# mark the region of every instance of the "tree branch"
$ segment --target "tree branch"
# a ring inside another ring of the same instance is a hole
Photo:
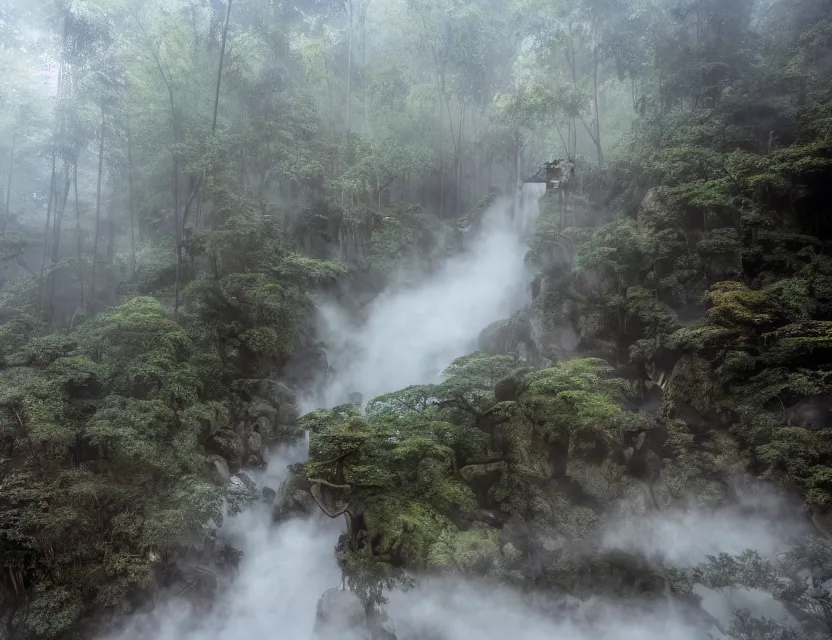
[[[325,480],[316,478],[309,478],[309,483],[316,484],[326,486],[330,488],[336,489],[347,490],[352,490],[351,485],[341,484],[337,484],[331,483]]]

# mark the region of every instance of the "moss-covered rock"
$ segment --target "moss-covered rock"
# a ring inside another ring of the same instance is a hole
[[[667,415],[673,415],[684,411],[684,407],[689,407],[702,416],[706,416],[714,409],[720,390],[715,380],[715,376],[710,363],[702,358],[691,354],[687,354],[678,360],[667,382],[664,392],[665,411]]]
[[[449,529],[443,532],[431,548],[428,559],[428,568],[444,572],[471,574],[481,576],[503,577],[512,558],[511,549],[507,559],[504,555],[498,530],[485,526],[476,524],[466,531],[454,531]]]

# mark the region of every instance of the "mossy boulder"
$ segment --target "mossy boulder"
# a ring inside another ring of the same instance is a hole
[[[521,368],[511,373],[510,375],[503,378],[497,382],[494,388],[494,397],[497,402],[515,401],[519,400],[520,396],[525,392],[527,387],[525,381],[526,375],[532,371],[530,368]]]
[[[535,361],[537,357],[537,349],[532,336],[531,327],[529,323],[529,313],[528,309],[523,309],[507,320],[501,320],[491,324],[480,333],[478,340],[478,349],[484,353],[492,355],[512,355],[527,361]]]
[[[468,465],[460,469],[460,475],[463,480],[473,490],[479,505],[485,508],[493,508],[498,506],[499,502],[493,490],[507,472],[508,468],[506,461],[499,461],[491,463]]]
[[[692,354],[685,354],[677,362],[666,384],[663,399],[665,412],[670,414],[683,411],[685,407],[690,407],[701,416],[705,416],[714,410],[720,393],[711,364],[703,358]]]
[[[239,469],[244,462],[245,448],[242,435],[236,431],[231,429],[222,429],[211,436],[207,446],[209,450],[214,452],[224,458],[232,470]]]

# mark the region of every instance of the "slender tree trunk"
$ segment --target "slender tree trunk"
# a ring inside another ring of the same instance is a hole
[[[513,201],[514,205],[512,213],[514,217],[520,213],[521,181],[521,168],[522,156],[521,133],[519,128],[515,128],[514,154],[513,181]]]
[[[131,247],[130,279],[134,279],[136,267],[136,249],[135,226],[134,180],[133,171],[132,144],[132,139],[129,118],[128,116],[127,127],[127,154],[128,192],[130,223]]]
[[[376,183],[376,205],[380,210],[382,206],[382,191],[379,162],[375,152],[375,146],[372,128],[370,122],[370,113],[366,66],[366,50],[367,46],[366,29],[366,21],[370,0],[365,0],[365,4],[360,8],[359,19],[361,31],[361,38],[362,60],[361,64],[363,103],[363,112],[365,132],[370,142],[371,152],[375,171]]]
[[[62,221],[68,199],[69,192],[71,185],[71,178],[70,169],[67,163],[65,163],[65,181],[63,195],[56,207],[53,222],[53,230],[51,248],[51,253],[49,263],[49,272],[47,276],[48,290],[44,303],[44,309],[47,315],[47,322],[50,322],[54,317],[54,300],[55,280],[57,271],[56,267],[59,259]]]
[[[367,50],[366,21],[370,0],[364,0],[364,4],[360,9],[359,19],[361,28],[362,66],[361,72],[362,76],[363,104],[365,127],[369,127],[369,103],[366,56]]]
[[[108,209],[108,216],[106,221],[107,231],[106,258],[107,270],[105,284],[106,300],[108,304],[112,304],[116,298],[116,281],[114,265],[115,245],[115,223],[112,217],[112,208]]]
[[[57,91],[58,110],[57,114],[59,123],[56,147],[53,151],[50,196],[51,205],[48,206],[44,250],[42,260],[40,279],[41,309],[48,322],[51,298],[50,294],[52,279],[51,268],[45,281],[47,258],[55,254],[50,251],[49,234],[50,216],[57,220],[57,212],[58,206],[57,195],[56,151],[63,147],[65,139],[65,126],[66,122],[65,113],[62,102],[64,97],[67,72],[65,62],[69,29],[69,16],[65,13],[63,23],[63,37],[58,76]],[[56,245],[58,241],[53,229],[51,244]]]
[[[178,158],[174,162],[174,202],[175,250],[176,259],[175,274],[175,287],[174,316],[178,315],[180,299],[181,279],[181,269],[182,265],[181,252],[182,233],[181,224],[179,213],[179,181]]]
[[[12,182],[16,144],[17,132],[15,129],[12,140],[6,190],[5,207],[4,215],[2,223],[0,227],[0,235],[6,234],[7,226],[11,213],[10,206],[10,197]]]
[[[348,38],[348,72],[347,76],[346,107],[346,123],[348,140],[351,133],[351,106],[352,84],[353,60],[353,5],[352,0],[345,0],[345,10],[348,14],[348,27],[349,31]]]
[[[202,214],[204,199],[204,190],[200,190],[197,201],[197,204],[195,220],[195,231],[201,230],[202,226]],[[260,191],[264,191],[261,187]]]
[[[79,309],[83,309],[85,301],[84,296],[84,273],[82,257],[82,241],[80,217],[81,216],[79,199],[78,194],[78,186],[77,157],[73,167],[74,177],[74,190],[76,213],[77,269],[78,267],[79,292]]]
[[[323,57],[324,67],[329,109],[329,116],[330,132],[333,136],[335,132],[334,121],[333,98],[329,67],[328,62],[328,52],[326,32],[324,27],[322,24],[322,35]]]
[[[474,152],[473,163],[474,167],[473,174],[473,200],[476,204],[480,197],[480,163],[480,155],[479,132],[479,120],[478,118],[474,126]]]
[[[175,185],[175,199],[176,203],[175,212],[176,255],[175,297],[174,306],[174,315],[178,316],[181,296],[183,265],[182,246],[185,227],[196,196],[205,180],[205,170],[194,184],[188,197],[181,220],[178,211],[178,176]],[[232,4],[233,0],[228,0],[227,8],[223,32],[215,92],[211,131],[213,136],[216,131],[220,93],[221,92],[222,78]]]
[[[598,163],[604,165],[604,158],[601,141],[601,128],[599,106],[599,90],[598,75],[600,62],[599,57],[598,45],[596,44],[593,49],[593,97],[595,116],[595,134],[594,139],[596,147]]]
[[[568,55],[568,59],[570,66],[573,84],[576,91],[578,90],[576,56],[574,46],[574,42],[572,34],[572,27],[570,24],[570,31]],[[572,159],[574,159],[577,153],[577,120],[573,116],[571,129]]]
[[[171,82],[163,70],[159,56],[151,44],[149,50],[167,90],[171,115],[171,123],[173,140],[174,144],[179,142],[179,134],[178,119]],[[172,150],[172,179],[173,201],[173,214],[175,230],[175,240],[177,248],[177,256],[180,242],[179,221],[179,164],[177,155]],[[180,261],[177,257],[176,265],[175,298],[174,314],[178,313],[178,304],[180,280]],[[95,296],[95,292],[93,287],[91,297]],[[96,226],[98,228],[98,212]],[[103,135],[102,137],[102,150],[103,148]],[[96,233],[96,244],[98,238]],[[230,1],[228,10],[230,11]]]
[[[457,183],[455,186],[455,197],[457,201],[457,215],[459,215],[459,164],[461,161],[461,133],[462,115],[460,118],[460,136],[456,134],[449,101],[446,94],[445,87],[446,87],[444,73],[443,71],[441,95],[440,100],[444,99],[449,122],[449,130],[451,134],[454,151],[454,161],[453,166],[455,179]]]
[[[462,161],[463,163],[462,152],[463,132],[465,117],[465,104],[463,101],[459,123],[457,139],[456,168],[456,202],[457,216],[462,215]]]
[[[351,146],[350,141],[352,120],[351,107],[352,83],[353,41],[353,0],[344,0],[344,10],[348,20],[348,63],[347,76],[346,99],[346,162],[348,166],[351,161]],[[341,206],[346,205],[346,192],[344,187],[341,191]]]
[[[50,225],[54,203],[56,186],[56,164],[57,150],[53,148],[52,157],[52,165],[49,191],[47,205],[47,216],[45,225],[44,242],[42,261],[39,283],[40,292],[43,293],[44,279],[46,267],[46,262],[49,246],[49,235]]]
[[[217,78],[215,98],[212,125],[212,133],[215,133],[218,111],[219,99],[223,69],[224,57],[226,49],[227,37],[233,0],[228,0],[225,22],[223,32],[219,66]]]
[[[102,106],[102,116],[100,134],[99,157],[96,198],[96,209],[93,246],[91,281],[89,300],[90,308],[94,311],[96,304],[96,284],[99,240],[102,186],[104,159],[105,127],[106,123],[104,110]]]
[[[439,93],[438,97],[439,123],[439,136],[438,140],[439,148],[440,195],[439,202],[439,217],[443,219],[445,210],[445,184],[444,161],[444,126],[443,103],[445,92],[445,77],[444,70],[439,70]]]

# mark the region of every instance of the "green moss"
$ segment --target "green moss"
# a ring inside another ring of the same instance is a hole
[[[413,568],[426,567],[431,548],[440,538],[443,532],[452,526],[449,520],[429,506],[417,501],[405,502],[391,498],[381,498],[368,505],[364,515],[368,532],[371,538],[377,540],[377,552],[382,555],[390,555]]]
[[[498,478],[504,474],[507,468],[505,461],[493,462],[495,463],[469,465],[460,470],[460,474],[462,478],[467,484],[472,485],[484,481],[492,480]]]
[[[571,541],[587,540],[597,532],[601,522],[598,514],[589,507],[574,504],[563,494],[558,494],[544,503],[540,503],[542,521],[551,523],[557,531]]]
[[[750,289],[744,284],[737,282],[722,282],[714,284],[705,297],[712,305],[707,312],[709,320],[717,324],[730,327],[748,325],[765,325],[771,323],[773,317],[769,314],[764,312],[766,297],[764,292]]]
[[[454,531],[450,529],[443,531],[435,544],[431,547],[428,559],[428,568],[441,571],[501,577],[504,572],[506,563],[502,555],[499,534],[496,530],[483,526],[476,526],[467,531]]]
[[[671,403],[677,404],[681,402],[688,404],[701,413],[706,414],[714,407],[719,390],[711,365],[707,360],[694,355],[685,355],[677,362],[667,383],[664,395],[664,401],[667,406]]]
[[[762,339],[768,347],[765,356],[766,362],[775,366],[793,362],[808,361],[829,360],[832,355],[832,322],[826,321],[814,321],[802,323],[795,323],[784,326],[774,331],[763,334]]]

